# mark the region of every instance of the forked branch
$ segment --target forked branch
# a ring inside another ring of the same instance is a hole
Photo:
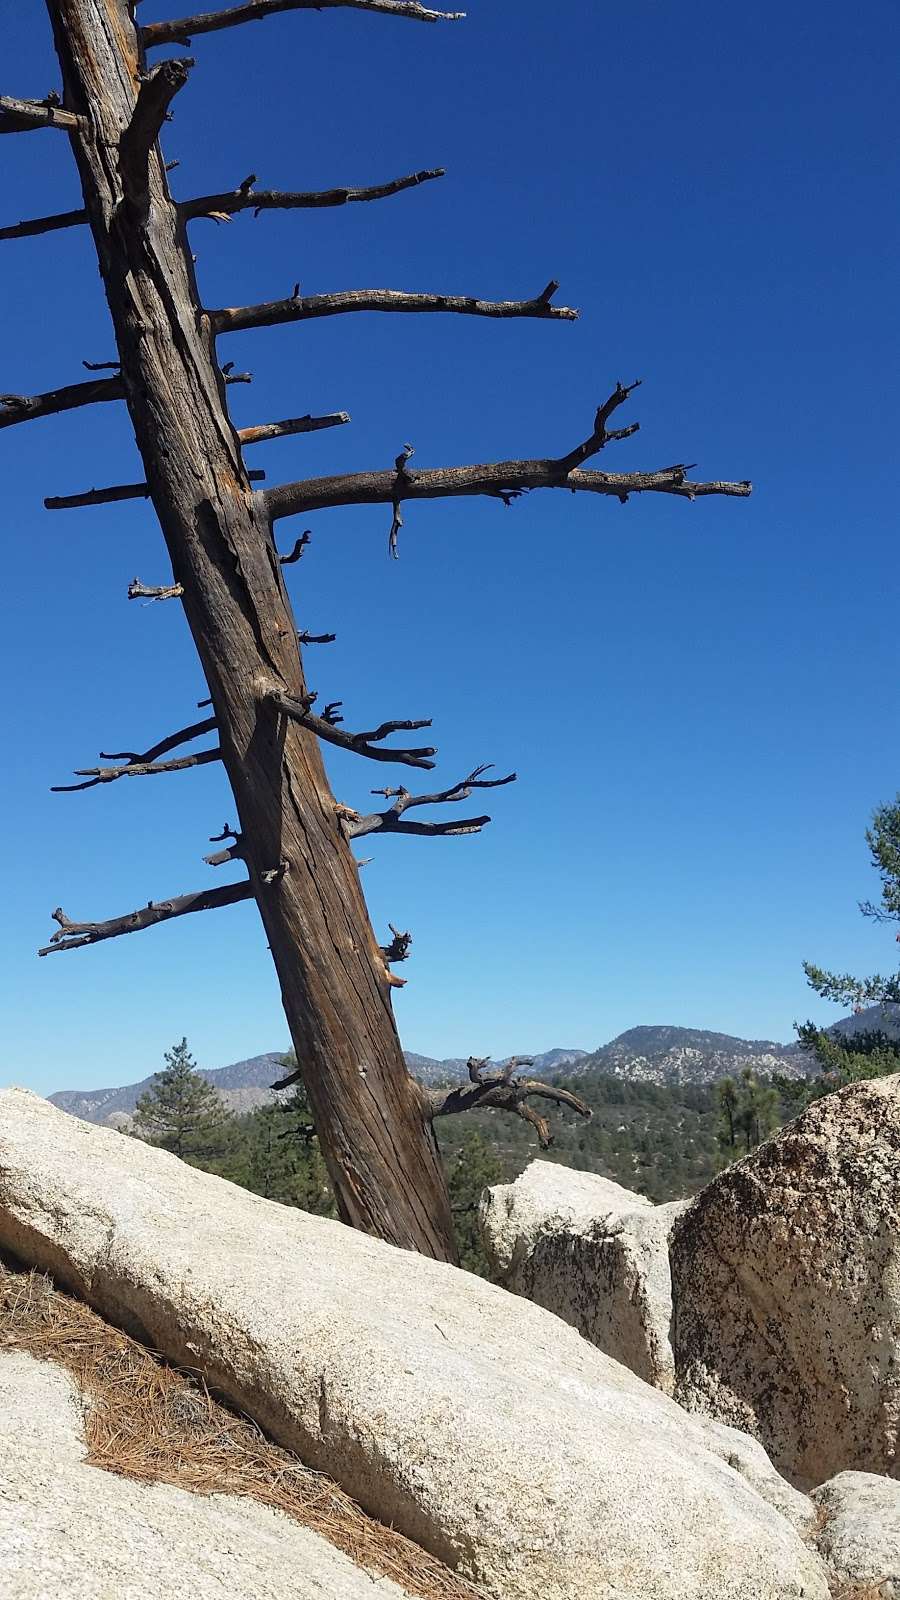
[[[304,296],[297,294],[284,299],[251,306],[215,310],[208,313],[215,334],[277,325],[352,312],[453,313],[494,318],[526,318],[575,320],[579,313],[573,308],[552,306],[550,298],[559,286],[553,281],[535,299],[519,301],[491,301],[465,296],[407,292],[389,289],[363,289]]]
[[[514,1077],[518,1067],[532,1065],[531,1057],[513,1058],[493,1075],[486,1075],[489,1058],[472,1058],[468,1062],[470,1083],[449,1091],[420,1087],[424,1112],[429,1121],[444,1116],[484,1109],[502,1110],[516,1115],[535,1128],[542,1149],[552,1146],[553,1138],[549,1119],[537,1112],[528,1102],[529,1097],[540,1098],[568,1108],[589,1120],[592,1114],[590,1107],[579,1097],[564,1089],[535,1080]]]
[[[197,14],[173,20],[149,24],[139,29],[141,41],[145,48],[171,43],[190,44],[192,35],[198,35],[295,10],[320,10],[334,8],[348,8],[425,22],[463,19],[465,12],[445,12],[428,9],[416,0],[246,0],[225,10]]]
[[[306,511],[353,504],[392,504],[391,544],[395,545],[400,501],[484,494],[501,500],[508,505],[528,489],[561,488],[612,496],[625,503],[631,493],[666,493],[690,499],[708,495],[747,496],[752,492],[749,480],[700,482],[687,479],[689,467],[681,462],[649,473],[609,473],[581,469],[579,464],[611,441],[629,436],[637,427],[609,430],[606,425],[611,415],[623,403],[637,385],[617,386],[607,401],[597,409],[591,436],[564,456],[415,471],[408,466],[409,448],[396,459],[394,471],[380,471],[304,480],[265,491],[264,498],[272,520]]]
[[[354,838],[381,831],[421,836],[460,836],[478,833],[491,819],[488,815],[435,822],[411,822],[402,820],[404,813],[411,808],[426,805],[454,803],[467,799],[475,788],[482,789],[504,786],[516,780],[515,772],[501,778],[486,779],[481,775],[490,769],[490,764],[482,764],[458,784],[444,791],[415,796],[403,787],[387,787],[371,791],[394,800],[393,806],[384,811],[365,816],[342,808],[342,816],[348,838]]]
[[[400,731],[410,731],[431,726],[431,719],[386,721],[377,728],[353,734],[337,726],[342,719],[337,712],[342,702],[334,702],[325,707],[322,717],[314,714],[311,708],[316,698],[314,693],[299,700],[274,686],[265,692],[262,698],[273,709],[308,728],[323,740],[345,750],[377,761],[403,764],[429,769],[434,767],[434,747],[404,748],[381,748],[381,742],[391,734]]]
[[[223,907],[253,898],[253,888],[248,880],[238,883],[182,895],[158,902],[149,902],[147,906],[105,921],[80,923],[72,920],[58,907],[51,916],[60,925],[49,944],[37,952],[41,956],[81,947],[156,925],[161,922],[196,912]]]
[[[216,719],[211,717],[174,732],[143,752],[124,751],[112,753],[100,752],[101,760],[124,763],[124,765],[104,768],[80,769],[75,774],[88,780],[74,785],[54,786],[51,792],[78,792],[128,776],[141,776],[180,770],[221,760],[221,750],[216,747],[168,762],[159,759],[178,747],[216,729]]]

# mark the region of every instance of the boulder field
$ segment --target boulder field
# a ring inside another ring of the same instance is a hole
[[[761,1450],[716,1432],[546,1310],[461,1271],[388,1246],[329,1221],[261,1199],[113,1130],[82,1124],[24,1090],[0,1091],[0,1248],[35,1266],[173,1363],[190,1367],[283,1445],[336,1480],[372,1514],[397,1528],[498,1600],[829,1600],[828,1568],[802,1534],[805,1506],[777,1485]],[[316,1594],[295,1584],[283,1597]]]
[[[544,1162],[535,1162],[515,1184],[490,1189],[482,1201],[481,1220],[484,1241],[503,1283],[562,1317],[609,1354],[673,1397],[686,1409],[737,1429],[761,1442],[780,1473],[805,1490],[847,1471],[900,1477],[900,1075],[856,1084],[813,1103],[802,1116],[715,1179],[691,1202],[657,1207],[613,1183]]]

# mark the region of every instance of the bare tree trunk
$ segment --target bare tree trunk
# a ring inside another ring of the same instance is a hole
[[[305,690],[294,622],[264,500],[251,490],[235,431],[228,418],[210,321],[200,308],[184,223],[169,193],[156,139],[168,103],[185,78],[183,61],[164,62],[147,76],[128,0],[47,0],[63,75],[65,109],[80,118],[71,136],[118,346],[124,393],[190,628],[209,684],[222,754],[239,815],[244,857],[280,981],[285,1011],[343,1220],[393,1243],[445,1260],[455,1259],[449,1203],[434,1136],[403,1058],[390,1003],[391,979],[370,925],[358,878],[312,730],[273,705],[273,690],[302,703]]]

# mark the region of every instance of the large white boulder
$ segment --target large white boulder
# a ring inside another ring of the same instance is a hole
[[[562,1165],[537,1160],[513,1183],[491,1187],[483,1198],[478,1221],[489,1258],[504,1287],[559,1315],[600,1349],[664,1392],[672,1392],[675,1377],[670,1335],[672,1301],[668,1246],[673,1223],[688,1202],[654,1206],[644,1197],[598,1175],[575,1171]]]
[[[192,1367],[306,1462],[327,1472],[365,1506],[471,1578],[494,1600],[801,1600],[828,1600],[825,1569],[790,1523],[705,1444],[703,1429],[668,1399],[590,1345],[553,1315],[470,1275],[398,1250],[328,1221],[261,1199],[116,1132],[78,1122],[25,1091],[0,1092],[0,1246],[42,1268],[172,1360]]]
[[[847,1468],[900,1476],[900,1076],[857,1084],[820,1100],[752,1154],[714,1179],[677,1221],[671,1245],[677,1397],[687,1408],[705,1412],[758,1437],[779,1469],[802,1487],[816,1484]]]
[[[5,1600],[220,1600],[396,1600],[405,1600],[405,1591],[362,1570],[321,1537],[274,1510],[242,1497],[196,1495],[170,1485],[137,1483],[87,1464],[81,1398],[65,1370],[21,1352],[0,1351],[0,1592]]]
[[[875,1594],[886,1600],[900,1600],[900,1482],[874,1474],[845,1471],[816,1490],[812,1497],[818,1507],[821,1525],[817,1537],[817,1546],[842,1583],[856,1585],[874,1599]]]

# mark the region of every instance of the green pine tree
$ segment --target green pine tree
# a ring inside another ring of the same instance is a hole
[[[233,1120],[215,1089],[196,1071],[196,1064],[184,1039],[164,1054],[165,1068],[154,1077],[150,1088],[138,1099],[134,1115],[135,1131],[139,1137],[176,1155],[190,1164],[217,1171],[226,1165],[233,1148]]]
[[[811,1099],[855,1081],[900,1072],[900,1040],[877,1028],[850,1035],[836,1035],[810,1021],[797,1027],[798,1039],[817,1061],[822,1076],[807,1087],[806,1093],[793,1096],[797,1110]],[[880,903],[865,901],[859,907],[864,916],[880,924],[900,924],[900,793],[893,802],[877,808],[866,836],[872,863],[881,881]],[[860,1013],[869,1005],[891,1008],[900,1004],[900,971],[886,977],[879,974],[863,978],[829,972],[807,961],[803,967],[811,987],[824,998]]]

